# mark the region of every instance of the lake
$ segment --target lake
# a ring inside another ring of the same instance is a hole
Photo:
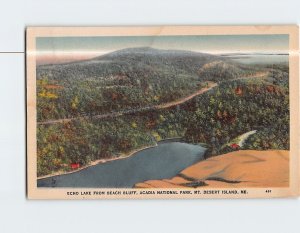
[[[171,142],[167,141],[158,144],[158,146],[146,149],[138,152],[128,158],[111,161],[86,168],[80,171],[68,174],[50,177],[50,178],[39,179],[37,183],[39,187],[83,187],[106,188],[132,188],[134,184],[148,180],[157,179],[166,179],[171,178],[187,167],[201,160],[203,160],[206,149],[200,146],[179,142]]]
[[[289,60],[289,56],[284,54],[254,54],[256,55],[249,54],[246,54],[242,55],[229,55],[225,57],[232,59],[234,61],[245,64],[276,64],[285,63],[287,64]]]

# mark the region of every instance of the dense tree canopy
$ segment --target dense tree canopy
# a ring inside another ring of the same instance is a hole
[[[56,171],[70,171],[70,163],[78,163],[82,166],[98,159],[119,157],[137,149],[155,145],[157,141],[168,138],[179,137],[190,143],[204,143],[209,149],[211,156],[234,150],[230,145],[233,139],[246,132],[256,130],[246,141],[242,149],[289,149],[289,111],[288,70],[287,65],[258,66],[242,65],[220,57],[204,54],[180,51],[160,51],[147,48],[120,51],[87,61],[66,64],[41,66],[37,68],[37,113],[38,123],[37,132],[38,176],[50,174]],[[204,88],[208,88],[208,81],[217,84],[209,90],[182,103],[164,108],[154,107],[162,104],[171,102],[190,95]],[[56,124],[42,124],[49,120],[73,118]]]

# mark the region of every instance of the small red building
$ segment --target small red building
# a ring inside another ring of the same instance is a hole
[[[235,150],[237,150],[241,147],[237,144],[235,143],[233,144],[231,144],[230,147]]]
[[[243,92],[241,87],[237,87],[235,90],[236,95],[242,95]]]
[[[70,166],[72,169],[78,169],[80,166],[80,164],[78,163],[71,163]]]

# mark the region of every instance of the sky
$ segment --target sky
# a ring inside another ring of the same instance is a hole
[[[214,54],[231,53],[247,53],[251,52],[266,53],[288,53],[289,40],[288,35],[197,35],[195,36],[121,36],[81,37],[38,37],[36,40],[37,58],[37,62],[41,64],[61,62],[72,60],[78,60],[90,58],[125,48],[140,47],[151,47],[159,49],[168,49],[185,50],[210,53]]]

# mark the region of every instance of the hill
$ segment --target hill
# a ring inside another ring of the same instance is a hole
[[[252,67],[251,68],[235,63],[233,63],[228,59],[208,54],[177,50],[163,50],[145,47],[141,48],[130,48],[117,51],[93,59],[65,64],[45,65],[41,65],[37,67],[37,91],[38,97],[37,102],[38,106],[37,111],[38,121],[41,121],[74,117],[85,115],[95,115],[130,109],[156,105],[171,102],[189,95],[197,91],[206,85],[206,81],[222,81],[232,79],[244,75],[250,74],[256,70]]]

